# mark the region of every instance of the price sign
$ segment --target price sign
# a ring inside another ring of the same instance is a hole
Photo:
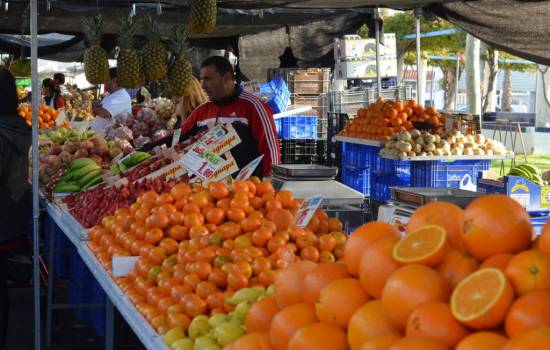
[[[114,277],[122,277],[127,276],[130,271],[133,270],[135,264],[139,257],[140,256],[113,256],[112,261],[112,272]]]
[[[194,174],[204,180],[210,178],[218,168],[226,162],[222,157],[208,150],[204,144],[200,143],[195,143],[187,153],[182,157],[180,161],[183,166],[188,169],[190,173]]]
[[[294,223],[296,226],[304,228],[306,227],[313,216],[315,212],[321,203],[322,201],[322,196],[315,196],[305,200],[304,201],[301,206],[298,210],[295,216]]]
[[[247,180],[256,169],[261,162],[263,158],[263,155],[262,155],[252,161],[244,167],[241,170],[238,174],[235,179],[238,180]]]
[[[238,166],[236,162],[233,158],[232,158],[228,160],[222,165],[217,169],[209,180],[209,182],[215,182],[220,181],[226,178],[232,174],[233,173],[239,170]]]
[[[181,128],[179,128],[175,130],[174,133],[172,140],[171,147],[174,147],[179,141],[181,134]]]
[[[61,126],[65,119],[66,119],[66,115],[65,111],[62,111],[57,117],[55,122],[57,127]]]
[[[211,152],[218,154],[222,154],[228,151],[238,145],[241,141],[234,128],[229,124],[225,125],[218,125],[209,130],[207,133],[200,138],[199,142],[206,146]]]

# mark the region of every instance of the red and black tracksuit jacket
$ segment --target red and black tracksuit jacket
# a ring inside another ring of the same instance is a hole
[[[273,164],[280,164],[280,150],[272,112],[269,106],[256,96],[245,91],[240,87],[236,87],[234,94],[225,100],[217,102],[206,102],[193,111],[186,121],[182,124],[180,140],[184,140],[197,133],[207,129],[209,125],[222,124],[231,124],[235,129],[242,142],[230,151],[239,167],[243,167],[263,153],[262,168],[258,167],[253,174],[261,177],[271,175]]]

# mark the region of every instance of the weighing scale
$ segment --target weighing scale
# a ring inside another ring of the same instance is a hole
[[[309,164],[284,164],[280,165],[273,165],[273,175],[270,180],[277,191],[285,190],[292,192],[295,198],[301,199],[305,199],[320,195],[323,199],[320,206],[324,210],[331,216],[339,218],[343,223],[347,223],[348,229],[358,227],[364,223],[365,207],[365,196],[361,193],[335,180],[338,173],[338,168]]]

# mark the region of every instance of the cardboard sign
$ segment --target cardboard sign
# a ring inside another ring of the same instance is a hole
[[[204,180],[212,177],[215,171],[226,162],[222,157],[208,150],[208,148],[203,144],[197,141],[191,148],[181,159],[180,162],[189,172],[194,174]]]
[[[315,196],[305,200],[304,201],[301,206],[298,210],[295,216],[294,223],[297,227],[305,228],[308,224],[317,209],[320,205],[322,201],[322,196]]]
[[[145,176],[145,179],[153,179],[159,177],[164,177],[167,181],[169,180],[178,178],[186,174],[187,172],[186,170],[180,162],[174,162],[161,168],[156,171]]]
[[[225,164],[221,165],[208,180],[208,182],[215,182],[220,181],[226,178],[232,174],[239,170],[238,166],[236,162],[232,157],[231,159],[227,160]]]
[[[232,149],[237,145],[241,143],[241,140],[235,130],[230,124],[225,125],[217,125],[211,129],[204,135],[200,138],[199,142],[206,146],[211,152],[218,154],[222,154]]]
[[[244,167],[241,170],[236,177],[235,180],[247,180],[252,174],[256,169],[261,162],[263,158],[263,155],[262,155],[252,161]]]
[[[114,277],[122,277],[127,276],[130,271],[134,269],[134,266],[139,257],[140,256],[112,256],[112,273]]]
[[[57,127],[61,126],[64,121],[66,118],[66,114],[63,110],[57,117],[55,122]]]

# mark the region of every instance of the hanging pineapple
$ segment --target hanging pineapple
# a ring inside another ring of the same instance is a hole
[[[118,83],[121,87],[128,88],[136,88],[142,86],[141,60],[139,54],[134,48],[134,38],[136,30],[136,23],[132,17],[123,17],[125,16],[119,18],[118,35],[118,44],[120,49],[117,60],[117,73]]]
[[[206,34],[210,33],[215,29],[217,9],[216,0],[190,0],[190,18],[189,23],[191,32],[199,34]]]
[[[158,22],[149,15],[146,15],[144,22],[144,27],[147,39],[147,41],[143,48],[143,72],[145,80],[150,81],[155,81],[164,78],[167,72],[167,51],[165,46],[161,39]]]
[[[102,35],[101,33],[101,29],[103,22],[101,14],[91,18],[81,17],[81,25],[84,33],[88,48],[84,51],[84,70],[87,81],[92,84],[104,84],[109,78],[109,71],[108,54],[100,45]]]
[[[189,34],[188,30],[183,25],[179,25],[176,29],[173,37],[171,41],[171,49],[173,56],[171,64],[168,71],[168,85],[173,96],[182,96],[191,85],[193,75],[192,66],[185,54],[186,53],[187,45],[186,41]]]

